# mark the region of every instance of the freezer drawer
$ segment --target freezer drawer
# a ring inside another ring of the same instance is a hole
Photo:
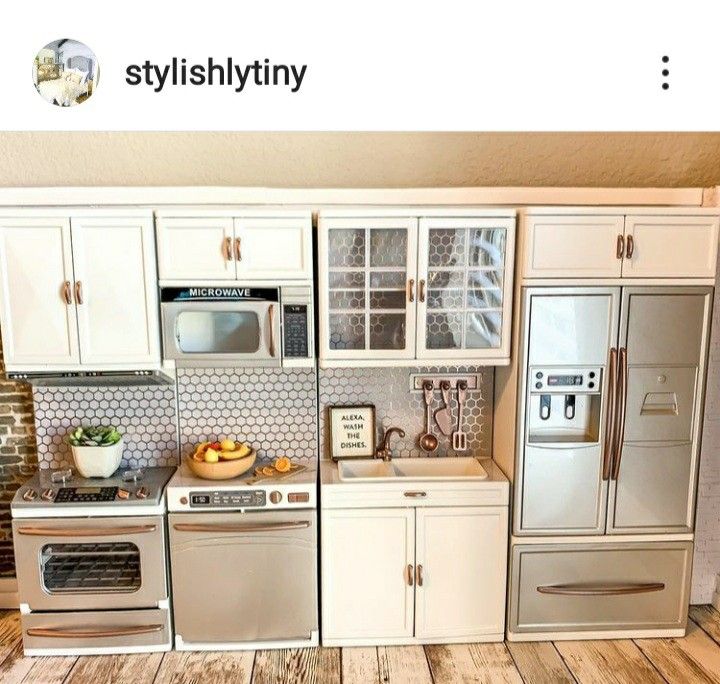
[[[315,510],[295,510],[286,512],[208,513],[169,514],[169,530],[175,633],[185,644],[234,643],[261,641],[294,641],[308,639],[318,628],[317,581],[317,515]]]
[[[151,609],[146,610],[98,611],[50,613],[34,613],[23,615],[21,619],[24,650],[27,655],[76,655],[100,653],[130,653],[143,651],[166,651],[170,649],[171,636],[169,609]]]
[[[512,550],[511,589],[508,625],[511,633],[549,633],[628,630],[684,629],[687,619],[692,553],[692,542],[661,542],[657,543],[516,545]]]

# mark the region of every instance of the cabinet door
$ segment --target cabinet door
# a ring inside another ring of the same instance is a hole
[[[422,359],[475,359],[509,357],[515,219],[432,219],[420,220],[418,270],[418,329],[417,358]]]
[[[324,510],[322,521],[322,583],[323,639],[369,639],[407,637],[413,636],[414,566],[414,522],[415,514],[413,509]]]
[[[236,275],[239,280],[246,278],[261,279],[312,279],[312,249],[311,218],[244,218],[235,220],[234,254],[236,262]]]
[[[10,370],[51,366],[73,366],[79,364],[76,312],[72,299],[73,272],[69,220],[61,218],[30,218],[26,219],[0,219],[0,311],[5,365]]]
[[[416,602],[415,635],[420,639],[457,637],[462,639],[495,635],[501,638],[504,631],[508,509],[504,507],[469,507],[465,508],[419,508],[416,512]]]
[[[701,411],[713,289],[700,287],[623,288],[620,346],[627,349],[627,380],[626,403],[620,448],[616,450],[609,491],[608,533],[692,532],[702,415]]]
[[[552,216],[532,215],[527,217],[524,278],[551,278],[620,277],[622,268],[622,255],[618,256],[618,242],[624,233],[624,216]]]
[[[415,297],[412,289],[416,276],[417,220],[404,218],[371,218],[367,219],[330,219],[321,221],[319,246],[320,272],[321,353],[325,359],[410,359],[415,357]]]
[[[75,277],[75,298],[77,309],[81,362],[87,366],[131,364],[140,367],[159,363],[159,339],[157,285],[152,218],[134,218],[72,219],[73,254]]]
[[[159,278],[167,280],[235,280],[236,271],[233,253],[233,220],[229,218],[163,218],[158,220],[157,229]]]
[[[622,277],[678,277],[715,278],[719,218],[715,216],[701,216],[689,217],[627,216],[626,221],[626,249],[622,269]]]

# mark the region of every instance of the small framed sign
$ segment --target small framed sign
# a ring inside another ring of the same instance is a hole
[[[330,454],[332,459],[351,458],[367,458],[374,457],[376,432],[375,427],[375,405],[349,405],[345,406],[328,406],[328,420],[330,428]]]

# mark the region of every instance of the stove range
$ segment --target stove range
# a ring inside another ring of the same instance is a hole
[[[50,515],[54,517],[159,515],[165,511],[164,488],[175,471],[175,467],[157,467],[155,468],[129,469],[119,471],[109,478],[85,478],[78,475],[71,469],[59,470],[40,470],[21,487],[17,491],[11,504],[12,518],[34,518],[40,515]]]

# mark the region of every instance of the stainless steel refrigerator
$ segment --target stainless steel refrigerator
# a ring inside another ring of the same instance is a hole
[[[685,628],[691,567],[695,500],[712,298],[712,287],[652,287],[535,287],[523,289],[522,344],[515,479],[508,630],[510,638],[553,638],[679,635]]]

